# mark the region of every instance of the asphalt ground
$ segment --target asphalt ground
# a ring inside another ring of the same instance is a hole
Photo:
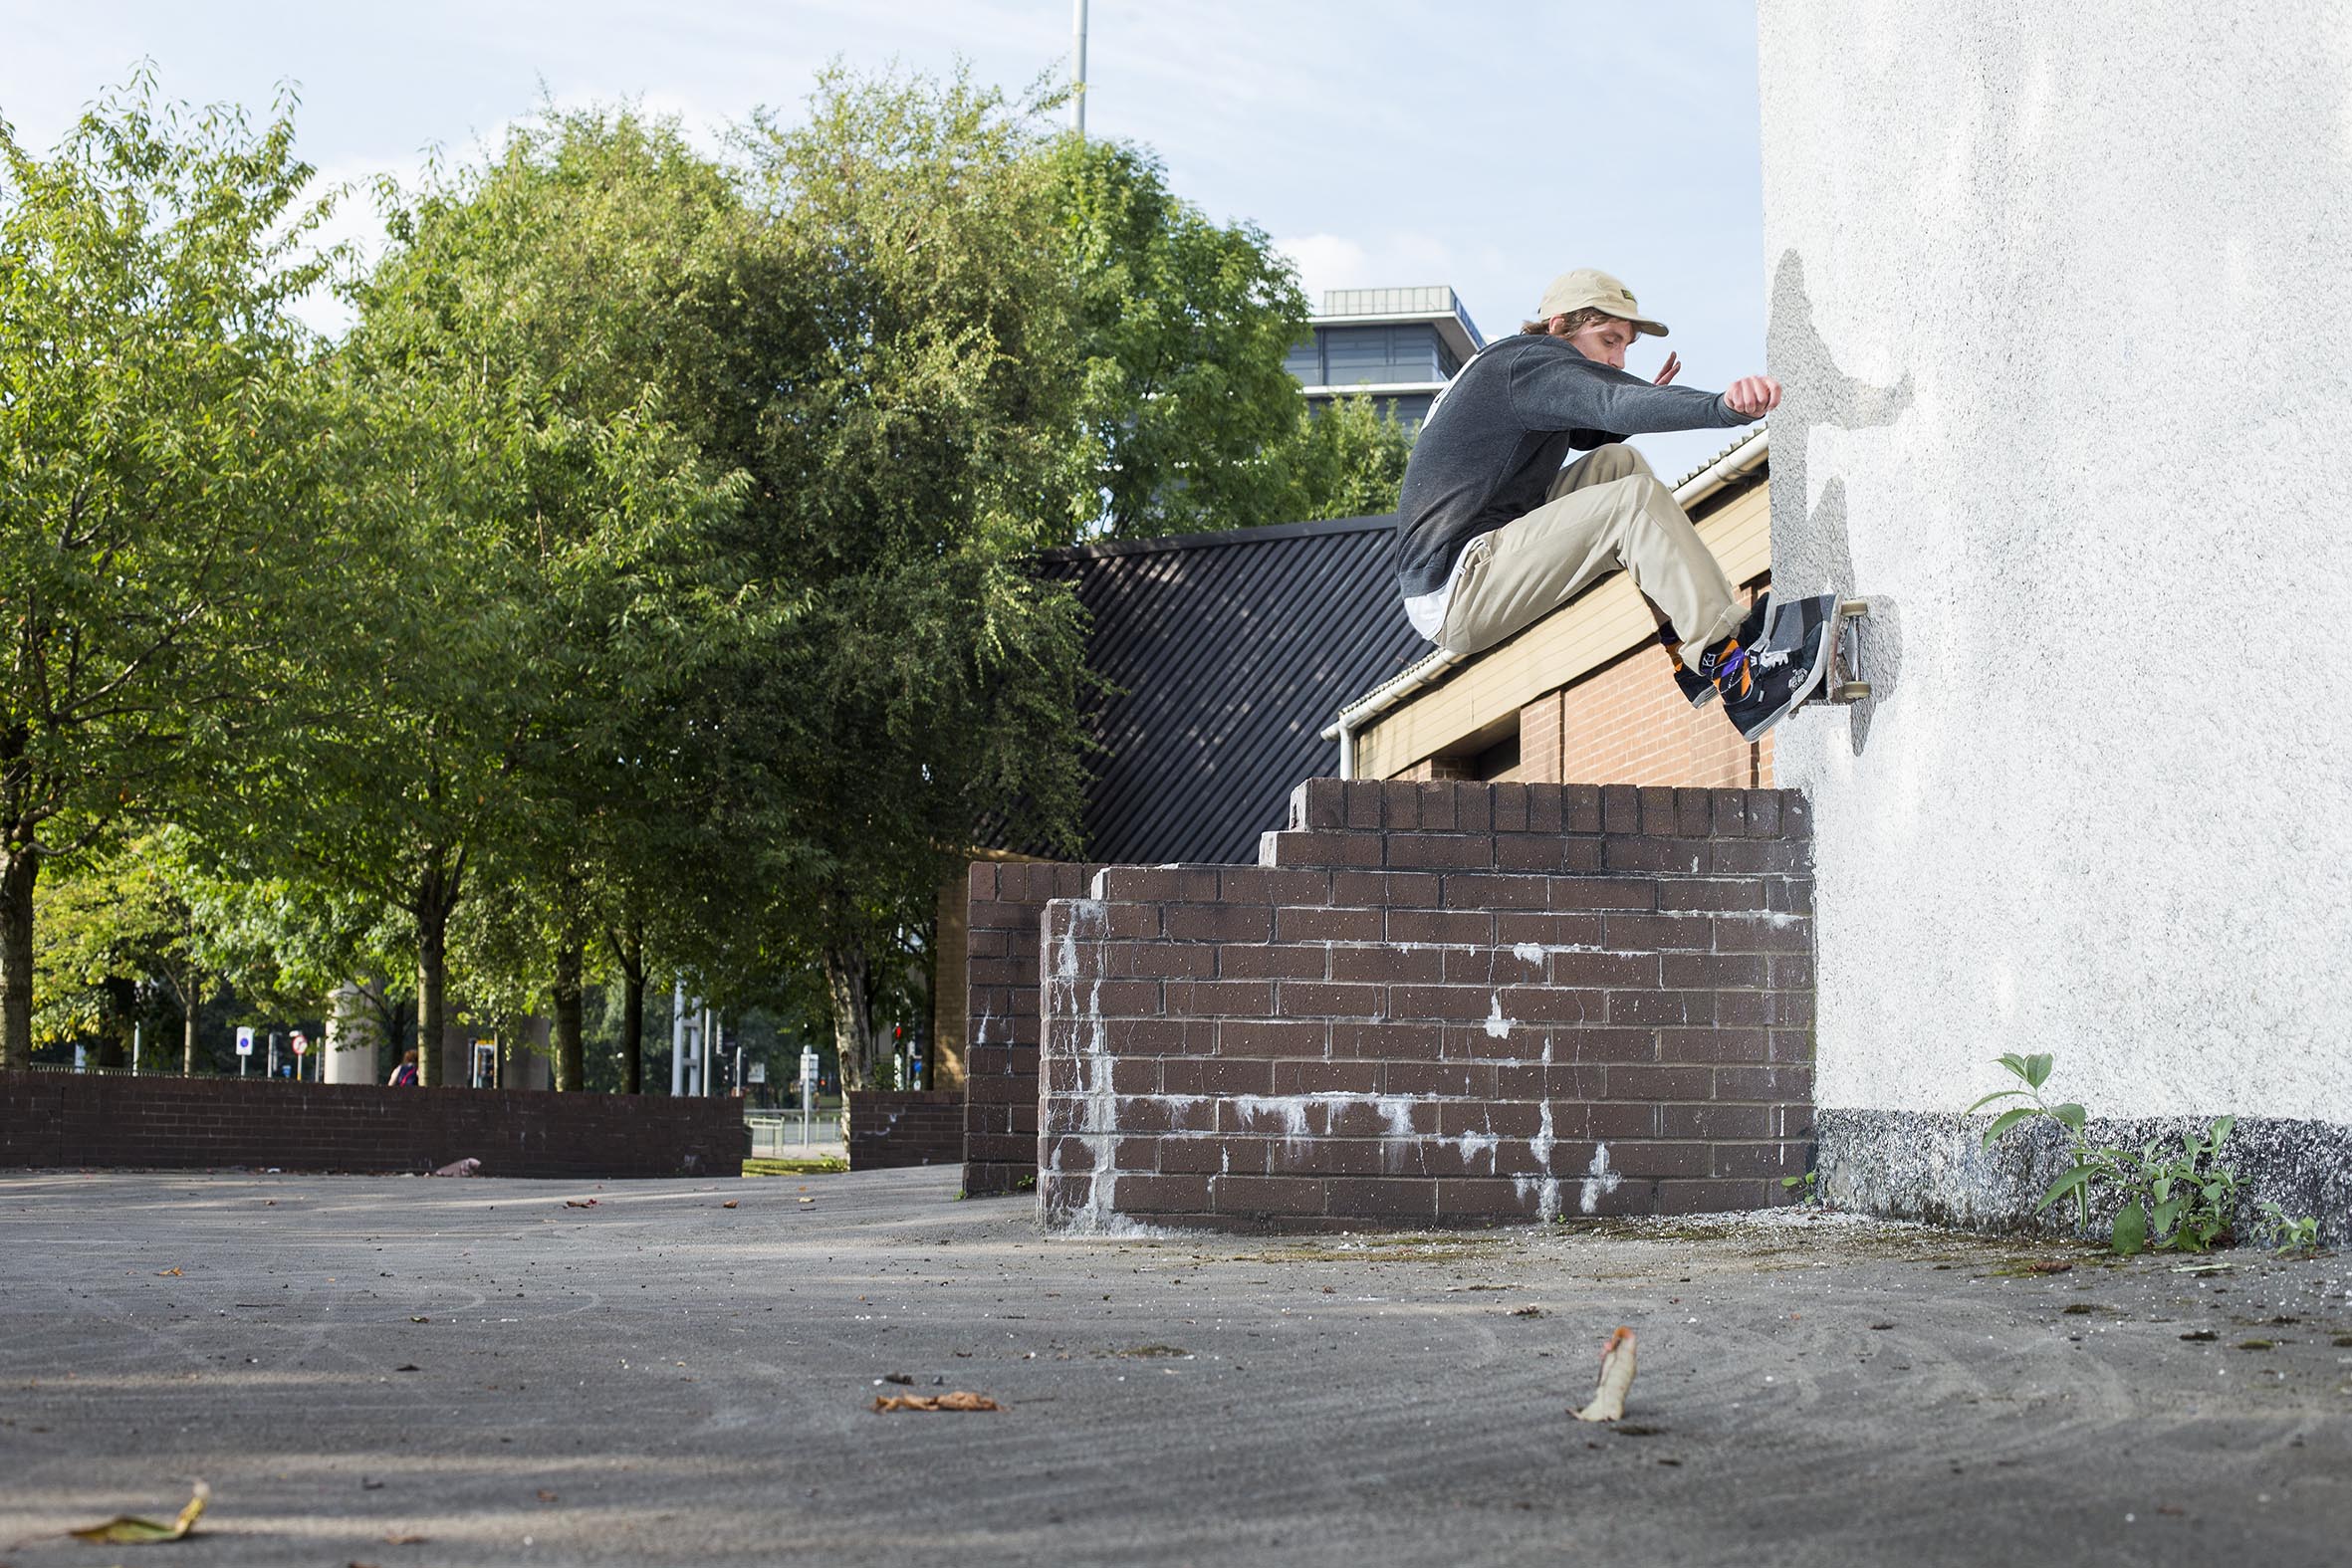
[[[2079,1249],[1803,1215],[1412,1236],[1046,1238],[1020,1200],[956,1201],[954,1175],[920,1171],[734,1181],[617,1183],[85,1173],[0,1176],[0,1565],[265,1565],[891,1563],[1719,1564],[2343,1564],[2352,1548],[2352,1260],[2232,1254],[2226,1272],[2183,1274],[2171,1257],[2112,1264]],[[199,1476],[213,1492],[197,1535],[170,1544],[93,1547],[61,1533],[125,1511],[168,1519]],[[1638,1331],[1640,1368],[1623,1424],[1579,1424],[1604,1338],[1620,1323]],[[999,1413],[873,1413],[877,1395],[986,1394]]]

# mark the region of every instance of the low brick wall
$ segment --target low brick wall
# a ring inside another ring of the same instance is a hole
[[[0,1168],[95,1166],[139,1169],[250,1167],[297,1171],[386,1174],[429,1171],[462,1158],[479,1159],[485,1176],[616,1179],[739,1175],[750,1140],[738,1100],[552,1093],[548,1091],[396,1088],[377,1086],[41,1073],[0,1073]]]
[[[1100,866],[1042,862],[975,862],[970,868],[966,962],[967,1006],[964,1191],[971,1196],[1008,1193],[1034,1186],[1038,1168],[1040,1019],[1038,936],[1043,909],[1051,899],[1084,896]]]
[[[955,1165],[963,1162],[965,1142],[965,1093],[954,1090],[852,1092],[847,1098],[847,1151],[850,1170],[863,1170],[932,1165]]]
[[[1292,829],[1267,835],[1261,867],[1111,867],[1096,877],[1091,897],[1050,902],[1040,932],[1045,975],[1039,1205],[1048,1224],[1089,1228],[1124,1220],[1246,1228],[1327,1229],[1755,1208],[1784,1201],[1780,1178],[1804,1170],[1811,1132],[1812,926],[1809,817],[1793,791],[1311,781],[1294,797]]]

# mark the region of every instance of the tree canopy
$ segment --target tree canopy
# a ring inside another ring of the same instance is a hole
[[[1405,437],[1359,402],[1310,416],[1283,361],[1305,322],[1296,282],[1255,226],[1215,223],[1175,194],[1147,148],[1074,139],[969,78],[870,77],[834,68],[797,115],[755,114],[715,153],[630,107],[541,112],[479,161],[441,168],[418,189],[380,188],[386,245],[347,287],[356,324],[335,343],[303,331],[290,307],[330,277],[285,102],[267,124],[158,107],[149,82],[107,100],[47,158],[0,130],[0,628],[12,674],[0,696],[0,1067],[24,1064],[38,983],[73,1029],[102,1026],[106,985],[130,972],[180,998],[190,1041],[208,985],[259,998],[364,981],[372,998],[413,996],[425,1081],[448,1080],[438,1045],[454,1017],[553,1016],[557,1086],[583,1087],[588,990],[617,988],[628,1088],[653,981],[732,1007],[826,1000],[844,1081],[868,1083],[936,895],[984,821],[1074,851],[1084,777],[1084,618],[1069,590],[1031,569],[1038,551],[1078,541],[1343,515],[1392,506]]]

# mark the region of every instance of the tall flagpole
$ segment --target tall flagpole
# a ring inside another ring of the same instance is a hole
[[[1071,100],[1073,129],[1082,141],[1085,132],[1087,0],[1074,0]]]

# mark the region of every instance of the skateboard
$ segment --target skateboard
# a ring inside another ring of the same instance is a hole
[[[1820,681],[1805,702],[1819,701],[1834,705],[1848,705],[1870,700],[1873,691],[1863,672],[1863,625],[1872,607],[1867,597],[1838,597],[1829,634],[1830,658]]]

